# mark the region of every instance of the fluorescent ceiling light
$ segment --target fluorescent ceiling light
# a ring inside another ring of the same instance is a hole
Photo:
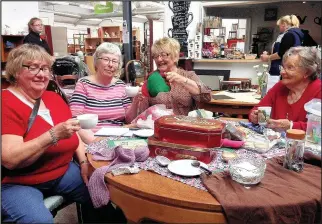
[[[58,1],[53,1],[50,3],[61,5],[69,5],[69,3],[68,2]]]
[[[90,18],[85,20],[94,21],[100,21],[98,22],[102,21],[102,19],[94,18]]]
[[[120,4],[121,6],[121,2],[119,1],[112,1],[112,3],[119,6]],[[106,3],[105,1],[104,6]]]
[[[147,19],[146,16],[142,15],[135,15],[134,17],[138,18]]]
[[[82,8],[89,9],[94,9],[94,7],[90,5],[82,4],[78,5]]]

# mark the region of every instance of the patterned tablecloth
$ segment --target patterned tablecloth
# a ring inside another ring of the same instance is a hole
[[[154,158],[149,157],[146,161],[142,162],[135,162],[137,166],[144,170],[151,171],[159,174],[163,176],[189,185],[206,191],[206,190],[201,181],[200,177],[184,177],[173,174],[165,167],[162,167],[158,165]],[[217,155],[208,165],[209,169],[214,172],[221,172],[227,170],[229,164],[223,162],[221,154],[225,150],[233,150],[231,149],[217,149]],[[99,154],[104,154],[103,151],[108,150],[114,150],[108,147],[108,138],[99,141],[91,144],[87,146],[87,152],[94,155],[97,151]],[[285,154],[285,149],[274,148],[263,154],[259,154],[257,155],[267,159],[277,156],[281,156]],[[239,155],[250,153],[256,153],[245,149],[239,149],[234,151]],[[112,139],[114,138],[109,138]]]
[[[146,161],[142,162],[136,162],[135,166],[136,165],[142,169],[145,170],[154,172],[163,176],[189,185],[197,188],[203,190],[207,191],[203,185],[201,181],[200,177],[183,177],[172,173],[165,167],[159,166],[154,158],[149,157]],[[239,156],[244,154],[251,153],[256,154],[256,156],[262,157],[265,159],[269,159],[271,158],[285,155],[285,148],[278,148],[277,145],[268,150],[266,153],[259,153],[243,148],[235,150],[235,151]],[[228,164],[222,160],[222,152],[225,150],[232,150],[234,149],[223,148],[221,149],[213,149],[217,151],[216,155],[212,161],[208,165],[209,169],[214,172],[222,172],[228,170]],[[103,155],[106,153],[102,153],[106,150],[114,150],[108,147],[108,141],[117,138],[110,137],[97,142],[95,142],[87,146],[87,152],[91,154],[99,153],[99,154]],[[321,154],[321,151],[312,150],[311,148],[305,148],[315,154]],[[223,122],[237,124],[236,122],[230,121],[225,121]]]

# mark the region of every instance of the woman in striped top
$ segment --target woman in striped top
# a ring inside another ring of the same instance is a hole
[[[95,75],[88,76],[80,79],[76,85],[75,90],[70,100],[70,106],[73,116],[90,113],[93,114],[98,114],[99,122],[95,128],[91,130],[80,130],[79,133],[85,143],[91,143],[94,139],[94,133],[102,127],[107,126],[123,125],[127,121],[126,116],[126,112],[131,104],[131,99],[125,94],[125,83],[118,78],[122,67],[122,56],[119,47],[111,43],[102,43],[96,50],[93,56],[94,58],[94,66],[96,71]]]

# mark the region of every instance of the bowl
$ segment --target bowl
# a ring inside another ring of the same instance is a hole
[[[232,152],[224,151],[222,153],[222,157],[223,161],[228,162],[230,160],[237,158],[238,156],[236,152]]]
[[[98,115],[96,114],[85,114],[77,116],[77,120],[79,120],[81,128],[84,129],[89,129],[93,128],[97,125],[98,121]]]
[[[248,185],[253,185],[257,184],[261,181],[264,176],[264,175],[266,168],[266,163],[264,159],[254,154],[249,153],[228,161],[230,174],[233,180],[241,184]]]
[[[125,91],[127,95],[127,96],[131,97],[135,97],[139,92],[140,88],[139,86],[127,86],[125,87]]]
[[[252,60],[256,59],[257,55],[258,54],[245,54],[245,59],[248,60]]]

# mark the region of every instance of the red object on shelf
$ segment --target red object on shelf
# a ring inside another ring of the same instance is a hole
[[[210,30],[212,29],[208,28],[204,28],[204,35],[210,35]]]
[[[245,40],[243,39],[227,39],[227,42],[228,48],[232,48],[233,46],[231,45],[235,45],[236,48],[237,43],[240,42],[245,42]]]

